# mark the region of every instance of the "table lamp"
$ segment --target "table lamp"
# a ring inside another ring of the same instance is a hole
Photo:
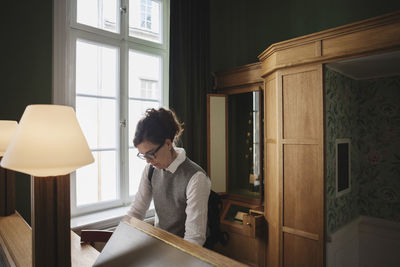
[[[71,266],[70,201],[70,173],[81,167],[95,162],[78,122],[74,111],[71,107],[55,105],[31,105],[26,107],[15,133],[0,163],[2,167],[31,175],[31,193],[32,256],[33,266]]]
[[[15,193],[14,172],[10,170],[6,169],[0,167],[0,216],[7,216],[15,212]],[[0,160],[1,160],[7,148],[10,141],[13,136],[18,125],[16,121],[0,120]]]

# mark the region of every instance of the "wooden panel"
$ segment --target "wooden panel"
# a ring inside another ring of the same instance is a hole
[[[318,242],[313,240],[307,239],[302,238],[288,233],[283,233],[283,244],[284,242],[283,249],[285,255],[290,255],[290,257],[284,257],[283,262],[283,267],[297,267],[301,266],[308,267],[319,267],[323,266],[321,263],[319,255],[320,255],[319,249],[320,250]]]
[[[321,99],[322,89],[322,69],[313,67],[304,67],[281,72],[282,77],[280,81],[282,82],[283,108],[283,138],[288,139],[292,138],[299,139],[319,139],[322,125],[321,114],[315,110],[320,111],[323,104]]]
[[[262,82],[261,73],[261,64],[258,62],[250,64],[230,69],[226,71],[216,72],[215,75],[215,89],[220,89],[232,87],[242,86],[247,84],[258,83]]]
[[[258,239],[250,238],[241,234],[235,232],[231,232],[229,228],[225,225],[221,225],[221,231],[229,231],[229,240],[226,246],[218,244],[215,249],[217,252],[239,261],[252,266],[264,266],[265,256],[265,241]]]
[[[323,225],[323,204],[315,201],[322,199],[323,189],[323,177],[321,177],[319,166],[319,154],[317,145],[284,145],[284,167],[283,186],[284,190],[283,201],[283,225],[288,227],[315,234],[319,234],[321,225]]]
[[[284,65],[289,63],[292,62],[295,57],[296,61],[300,61],[318,56],[320,56],[320,54],[316,48],[318,46],[318,42],[310,42],[308,43],[303,43],[303,44],[292,47],[278,51],[277,52],[277,57],[276,64],[279,65]]]
[[[265,138],[269,140],[270,139],[276,139],[277,137],[277,118],[278,120],[277,113],[277,91],[276,80],[277,79],[273,78],[268,80],[265,83],[265,111],[264,116]]]
[[[274,44],[269,47],[262,53],[258,57],[261,62],[262,66],[261,76],[264,77],[276,70],[284,68],[313,63],[323,63],[332,62],[336,60],[350,58],[358,56],[375,54],[379,52],[391,51],[400,49],[400,10],[392,13],[350,24],[299,37]]]
[[[276,73],[273,73],[265,79],[265,92],[264,96],[265,100],[264,114],[265,140],[264,165],[265,173],[264,204],[265,216],[267,223],[267,240],[266,263],[267,266],[279,266],[279,257],[280,237],[279,233],[280,225],[280,195],[279,158],[279,146],[280,128],[278,124],[279,120],[279,111],[280,105],[278,104],[279,100],[278,88],[277,84]]]
[[[33,266],[71,266],[71,247],[70,224],[70,174],[62,176],[46,177],[31,177],[31,183],[32,197],[31,204],[32,230]]]
[[[335,38],[331,38],[323,40],[323,56],[334,56],[345,55],[351,53],[359,53],[381,49],[386,47],[389,48],[400,44],[400,22],[387,25],[347,34],[340,36],[335,36]]]
[[[32,241],[31,230],[28,224],[22,219],[18,213],[15,213],[11,215],[6,217],[0,217],[0,237],[4,244],[2,244],[2,249],[7,251],[10,258],[9,257],[8,261],[12,262],[17,266],[32,266]]]
[[[266,172],[265,183],[265,205],[264,203],[265,211],[265,215],[267,223],[267,253],[266,258],[267,266],[278,266],[279,260],[279,241],[280,217],[279,208],[280,190],[280,186],[278,174],[278,161],[277,157],[278,153],[278,146],[275,144],[267,143],[266,145],[265,168]]]
[[[5,216],[10,215],[15,212],[15,172],[11,170],[5,169],[1,167],[0,168],[0,216]],[[0,156],[0,162],[1,160],[2,156],[1,158]]]

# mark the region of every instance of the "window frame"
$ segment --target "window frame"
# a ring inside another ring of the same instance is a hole
[[[162,5],[161,21],[162,25],[161,34],[161,44],[129,36],[129,0],[117,0],[120,7],[126,7],[126,12],[120,11],[120,34],[78,23],[76,19],[77,0],[71,1],[54,0],[53,10],[54,14],[53,19],[54,24],[53,31],[53,103],[75,107],[76,94],[75,89],[75,81],[76,41],[80,39],[91,42],[109,45],[119,49],[119,90],[116,97],[119,110],[119,131],[117,139],[117,147],[120,153],[117,157],[118,172],[117,187],[117,200],[99,202],[78,207],[76,205],[76,172],[71,173],[71,217],[75,217],[112,208],[118,208],[129,205],[135,196],[129,196],[129,147],[132,140],[128,140],[129,106],[129,90],[128,86],[129,74],[129,49],[149,54],[160,56],[162,72],[160,85],[162,92],[160,105],[168,107],[169,87],[169,12],[170,0],[155,0]]]

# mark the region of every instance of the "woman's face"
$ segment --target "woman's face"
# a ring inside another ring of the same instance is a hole
[[[152,164],[155,168],[160,169],[165,169],[172,163],[173,159],[171,151],[172,151],[172,143],[170,139],[166,139],[164,143],[162,144],[155,144],[148,141],[144,141],[138,145],[137,146],[139,153],[144,155],[146,159],[147,162]]]

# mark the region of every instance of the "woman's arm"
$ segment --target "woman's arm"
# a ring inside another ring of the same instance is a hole
[[[187,206],[185,211],[187,216],[185,223],[185,230],[184,239],[190,242],[197,244],[201,246],[205,243],[206,237],[207,223],[208,201],[211,185],[210,179],[202,172],[198,172],[193,175],[187,186],[186,192],[187,200]]]
[[[150,164],[148,164],[143,171],[142,175],[141,180],[137,194],[135,196],[134,200],[131,205],[130,209],[127,213],[127,215],[143,220],[145,218],[146,212],[148,209],[151,202],[152,196],[152,188],[147,176],[148,176],[148,172],[149,170]]]

